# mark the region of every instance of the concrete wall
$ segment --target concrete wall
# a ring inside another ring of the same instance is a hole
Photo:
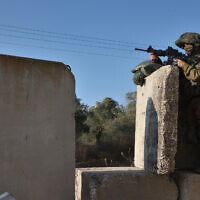
[[[178,200],[199,200],[200,198],[200,174],[192,172],[193,171],[178,171],[177,173],[176,171],[175,178],[176,182],[179,189],[179,196]]]
[[[169,176],[170,175],[164,175],[150,174],[138,168],[128,167],[109,167],[105,168],[76,168],[76,191],[75,200],[136,200],[200,200],[200,174],[190,171],[183,171],[179,170]]]
[[[146,83],[143,87],[138,86],[137,95],[136,118],[135,147],[135,164],[137,168],[130,167],[88,168],[80,168],[76,170],[75,195],[75,200],[131,200],[135,199],[142,200],[200,200],[200,174],[193,171],[187,171],[184,169],[199,167],[200,159],[199,160],[200,145],[200,89],[199,85],[193,85],[182,75],[177,67],[168,66],[164,66],[146,78]]]
[[[0,55],[0,193],[7,191],[20,200],[74,200],[74,139],[75,135],[74,114],[75,84],[74,77],[70,71],[62,63]]]
[[[115,167],[117,168],[110,167],[105,168],[90,168],[86,169],[80,168],[76,170],[76,193],[75,200],[177,200],[178,196],[178,189],[174,181],[166,175],[156,175],[148,174],[143,170],[137,168],[129,167]]]
[[[178,118],[178,99],[179,77],[179,72],[177,67],[165,66],[159,69],[146,78],[145,86],[138,86],[137,91],[136,119],[135,138],[135,166],[138,167],[143,168],[148,171],[153,173],[164,174],[169,173],[174,171],[175,167],[175,155],[177,151],[177,140]]]
[[[2,193],[4,194],[0,194],[0,200],[17,200],[7,192]]]

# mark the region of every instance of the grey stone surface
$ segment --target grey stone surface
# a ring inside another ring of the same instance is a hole
[[[179,188],[180,193],[179,196],[179,200],[199,200],[200,198],[200,174],[194,173],[195,172],[185,171],[186,172],[182,171],[183,172],[179,171],[181,172],[176,172],[175,178]]]
[[[5,193],[0,194],[0,200],[16,200],[14,197],[7,192],[3,192]]]
[[[75,131],[74,118],[75,82],[74,77],[70,71],[66,69],[65,65],[61,63],[2,55],[0,55],[0,192],[9,191],[18,200],[53,200],[57,199],[62,200],[74,200],[74,152],[75,148],[74,141]]]
[[[152,173],[165,174],[169,173],[174,171],[175,167],[175,155],[177,151],[177,140],[178,118],[178,103],[179,81],[179,71],[177,67],[168,66],[164,66],[159,69],[146,78],[146,82],[144,86],[138,86],[137,91],[136,119],[135,142],[135,166],[146,170]]]
[[[109,167],[107,168],[90,168],[86,169],[80,168],[76,170],[76,190],[75,200],[135,200],[133,199],[142,200],[177,200],[178,195],[178,191],[175,182],[166,175],[158,175],[148,174],[143,170],[137,168],[127,167],[119,167],[114,168]]]

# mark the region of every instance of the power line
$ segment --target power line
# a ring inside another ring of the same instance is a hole
[[[29,31],[45,33],[57,35],[69,36],[74,37],[83,38],[87,38],[91,40],[107,41],[108,42],[124,44],[129,45],[138,45],[147,46],[150,44],[140,43],[131,42],[116,40],[114,40],[102,38],[87,36],[86,36],[75,34],[63,33],[47,31],[38,29],[24,28],[26,27],[15,26],[0,24],[1,27],[5,27],[15,29],[27,30]],[[159,45],[155,45],[153,46],[158,46],[162,47]]]
[[[0,26],[5,27],[19,29],[27,30],[37,32],[41,32],[50,34],[59,35],[72,36],[82,38],[86,38],[90,39],[97,40],[107,41],[120,43],[131,44],[138,44],[139,46],[139,43],[134,43],[125,41],[115,40],[100,38],[96,37],[86,36],[75,34],[63,33],[48,31],[38,29],[24,28],[26,27],[15,26],[0,24]],[[145,43],[144,45],[146,45]]]
[[[14,32],[28,34],[40,36],[45,37],[50,37],[60,39],[68,40],[72,40],[84,42],[95,43],[107,45],[111,45],[125,47],[133,48],[133,46],[132,45],[118,44],[105,42],[97,41],[88,40],[84,39],[80,39],[69,36],[67,37],[59,36],[44,34],[36,33],[32,32],[28,32],[19,30],[12,30],[4,28],[0,28],[0,30],[12,32]]]
[[[88,47],[97,48],[109,49],[122,51],[133,52],[132,50],[127,49],[123,49],[111,47],[102,46],[92,45],[82,44],[69,42],[65,42],[61,41],[51,40],[36,38],[21,36],[6,34],[4,34],[0,33],[0,36],[13,37],[15,38],[26,39],[39,41],[46,42],[56,43],[63,44],[75,45]]]
[[[130,42],[124,42],[120,41],[103,39],[101,38],[90,37],[78,35],[53,32],[38,30],[40,29],[31,29],[22,27],[6,25],[1,25],[0,23],[0,30],[14,32],[26,34],[30,34],[45,37],[50,37],[67,40],[75,40],[87,42],[99,43],[103,43],[110,46],[103,46],[87,44],[69,42],[63,41],[53,40],[38,38],[15,35],[0,33],[0,36],[10,37],[24,39],[40,41],[45,42],[58,43],[63,45],[64,44],[74,45],[87,47],[98,48],[116,50],[129,52],[133,53],[133,50],[132,50],[125,48],[119,48],[113,47],[110,45],[124,46],[134,48],[132,47],[136,47],[132,45],[131,46],[122,44],[117,44],[118,42],[121,43],[126,43],[128,44]],[[130,57],[118,55],[110,54],[98,53],[73,50],[67,49],[46,47],[33,45],[25,45],[17,43],[5,42],[1,42],[1,43],[13,45],[28,47],[32,47],[36,48],[53,50],[60,51],[76,53],[82,54],[95,55],[106,56],[130,59]],[[70,37],[77,37],[90,38],[90,39],[91,40],[76,39],[78,38],[68,38],[69,36],[70,35]],[[95,40],[100,40],[107,41],[107,42],[106,44],[105,42],[95,41]],[[7,29],[9,28],[16,29],[20,29],[18,30],[13,30]],[[38,32],[46,33],[44,34],[36,33]],[[112,41],[117,43],[108,43]],[[2,28],[1,28],[1,26],[6,27],[8,28]],[[66,37],[61,36],[59,35],[65,35],[65,36]],[[138,43],[131,43],[134,44],[140,44]],[[31,31],[33,32],[28,32],[26,31]],[[94,41],[92,41],[91,38],[93,39]],[[25,31],[21,31],[23,30],[27,30]],[[141,44],[139,45],[143,45],[145,44]],[[55,35],[50,35],[53,34]]]
[[[17,43],[5,42],[0,41],[1,44],[5,44],[18,46],[31,47],[43,49],[52,50],[66,52],[76,53],[80,54],[93,55],[102,56],[113,57],[127,59],[131,59],[133,58],[126,56],[128,57],[124,56],[117,55],[111,54],[104,54],[98,53],[88,52],[73,50],[67,49],[63,49],[55,48],[45,47],[34,45],[21,44]],[[138,57],[133,57],[136,58],[138,59]]]

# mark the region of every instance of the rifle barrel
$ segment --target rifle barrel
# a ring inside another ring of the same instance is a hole
[[[134,48],[136,49],[134,50],[143,51],[147,52],[147,50],[138,48]]]

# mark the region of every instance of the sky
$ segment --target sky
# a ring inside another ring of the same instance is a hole
[[[142,48],[146,48],[150,45],[158,49],[165,49],[169,46],[179,49],[173,44],[183,32],[195,32],[200,33],[200,0],[194,0],[187,1],[173,0],[162,1],[154,0],[149,1],[145,0],[136,1],[132,0],[20,0],[16,1],[10,0],[1,0],[0,13],[0,54],[4,54],[63,62],[65,64],[70,65],[76,81],[76,96],[82,100],[81,102],[89,106],[93,106],[98,102],[102,101],[105,97],[111,97],[120,104],[126,105],[126,101],[125,96],[127,92],[137,91],[137,86],[132,82],[133,75],[130,71],[141,62],[150,58],[146,52],[138,52],[134,50],[135,47]]]

